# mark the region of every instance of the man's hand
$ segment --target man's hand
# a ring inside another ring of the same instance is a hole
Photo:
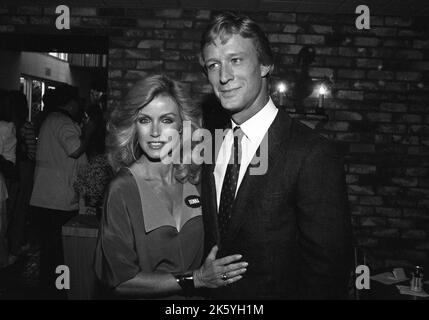
[[[232,263],[239,260],[243,257],[239,254],[227,256],[216,260],[216,255],[218,251],[218,247],[215,245],[211,250],[201,268],[195,271],[194,272],[194,282],[196,288],[206,287],[207,288],[216,288],[230,284],[242,279],[242,275],[247,271],[248,262]]]

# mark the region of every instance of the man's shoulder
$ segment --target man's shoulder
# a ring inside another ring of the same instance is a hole
[[[51,121],[61,122],[66,123],[74,123],[72,119],[68,116],[62,112],[56,111],[52,111],[47,117],[47,119],[51,119]]]
[[[78,124],[75,122],[68,116],[60,112],[53,112],[48,115],[48,116],[44,122],[43,125],[47,127],[56,132],[64,132],[64,130],[68,132],[71,131],[75,132],[78,136],[80,134],[80,130]]]
[[[57,111],[53,111],[49,112],[46,116],[46,121],[50,120],[51,122],[54,119],[58,119],[64,117],[64,114]]]
[[[317,130],[310,127],[305,124],[298,119],[295,119],[289,116],[286,111],[280,110],[279,111],[280,116],[288,118],[290,122],[289,133],[291,144],[298,148],[302,148],[309,151],[315,148],[315,147],[323,149],[332,150],[336,149],[336,143],[324,136]]]
[[[42,124],[41,129],[46,128],[54,127],[61,123],[65,120],[63,115],[57,112],[50,112],[46,117]]]
[[[320,132],[308,126],[299,120],[295,119],[292,120],[293,126],[293,133],[295,138],[303,141],[307,143],[326,143],[330,141],[327,138],[320,134]]]

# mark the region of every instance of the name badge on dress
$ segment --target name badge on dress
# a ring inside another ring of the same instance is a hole
[[[187,206],[193,208],[197,208],[201,206],[201,200],[199,196],[195,195],[191,195],[185,198],[185,202]]]

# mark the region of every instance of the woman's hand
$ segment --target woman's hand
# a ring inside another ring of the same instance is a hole
[[[218,247],[215,245],[211,250],[202,266],[198,269],[194,271],[194,283],[196,288],[206,287],[209,288],[215,288],[227,285],[235,282],[241,279],[243,274],[247,271],[246,267],[248,266],[248,262],[235,262],[242,258],[240,254],[227,256],[216,260],[216,255],[218,251]]]

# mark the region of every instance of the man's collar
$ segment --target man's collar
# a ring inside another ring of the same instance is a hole
[[[240,127],[245,135],[251,142],[255,142],[259,140],[261,136],[263,137],[276,115],[278,110],[271,99],[270,97],[269,100],[265,106],[254,115],[250,118],[241,124]],[[231,125],[233,130],[237,125],[231,118]]]

